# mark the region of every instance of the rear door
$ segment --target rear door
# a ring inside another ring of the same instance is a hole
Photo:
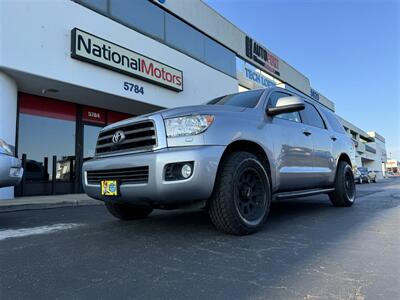
[[[307,134],[312,138],[313,148],[312,155],[313,165],[312,186],[317,187],[327,186],[331,184],[332,176],[335,170],[335,161],[332,152],[332,144],[335,138],[328,129],[326,124],[320,113],[314,105],[309,102],[305,101],[305,109],[300,112],[303,122],[303,132]]]
[[[273,133],[274,149],[274,157],[276,164],[276,175],[277,189],[281,191],[286,191],[310,188],[313,184],[314,176],[312,175],[313,169],[313,163],[312,152],[313,150],[312,137],[304,133],[301,118],[299,112],[290,113],[280,114],[272,117],[271,122],[272,130],[267,132]],[[273,92],[270,97],[268,104],[270,106],[274,106],[279,98],[284,97],[293,96],[282,92]]]

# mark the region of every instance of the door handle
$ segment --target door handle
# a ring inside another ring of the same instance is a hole
[[[303,129],[302,132],[305,136],[308,136],[312,134],[311,132],[305,129]]]
[[[330,136],[331,140],[336,141],[338,139],[334,136]]]

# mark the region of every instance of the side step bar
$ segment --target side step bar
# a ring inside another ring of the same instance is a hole
[[[324,189],[316,189],[308,190],[294,191],[288,192],[278,193],[274,195],[277,200],[294,198],[301,197],[309,196],[318,194],[329,193],[334,191],[336,189],[332,188],[328,188]]]

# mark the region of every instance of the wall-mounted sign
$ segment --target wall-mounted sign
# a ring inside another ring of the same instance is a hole
[[[245,40],[246,46],[246,55],[249,59],[263,67],[267,70],[273,74],[280,76],[279,65],[279,58],[274,55],[264,47],[260,45],[250,37],[246,36]]]
[[[313,89],[310,89],[310,96],[314,99],[318,101],[320,100],[320,96],[318,92]]]
[[[105,111],[102,109],[97,108],[93,107],[85,106],[83,108],[82,117],[83,121],[92,122],[100,124],[105,124],[106,120],[105,117]]]
[[[275,83],[266,77],[258,73],[247,68],[245,68],[245,77],[250,80],[261,85],[266,88],[276,87]]]
[[[183,90],[183,72],[177,69],[130,50],[101,38],[83,31],[75,27],[71,33],[71,57],[103,67],[134,77],[151,82],[156,84],[179,92]]]

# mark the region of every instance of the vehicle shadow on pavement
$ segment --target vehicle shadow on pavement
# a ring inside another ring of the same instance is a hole
[[[10,298],[19,298],[26,293],[43,299],[50,295],[68,298],[96,298],[109,299],[134,297],[140,299],[282,299],[322,298],[339,298],[348,299],[365,286],[365,279],[372,275],[360,267],[376,262],[378,258],[368,261],[372,254],[381,253],[383,245],[388,245],[388,236],[383,227],[376,228],[374,221],[393,216],[393,208],[399,205],[400,198],[372,196],[361,198],[351,208],[337,208],[332,206],[326,194],[307,198],[287,200],[273,203],[266,224],[260,232],[247,236],[233,236],[216,232],[205,210],[156,211],[146,219],[126,222],[116,220],[101,206],[48,210],[41,213],[40,218],[52,222],[85,222],[85,226],[62,233],[32,237],[28,240],[29,255],[19,248],[18,238],[2,244],[3,268],[2,282],[3,296]],[[21,216],[20,223],[26,223],[32,214],[17,212],[12,218]],[[16,282],[13,274],[17,263],[24,271]],[[34,281],[23,274],[43,274],[47,275]],[[67,283],[69,294],[60,294],[65,288]],[[385,277],[388,286],[397,286]],[[4,250],[6,245],[13,249],[9,253]],[[383,269],[390,273],[390,264]],[[385,292],[391,292],[389,287]]]
[[[317,197],[289,200],[273,203],[269,217],[263,229],[256,234],[240,237],[227,235],[216,231],[211,224],[206,212],[201,210],[158,212],[146,219],[132,222],[107,221],[101,224],[102,229],[109,232],[112,236],[108,243],[119,246],[109,246],[103,250],[115,259],[115,255],[121,255],[121,248],[130,250],[123,250],[122,255],[130,255],[131,261],[127,264],[117,258],[117,263],[124,263],[124,267],[135,274],[134,288],[138,288],[138,297],[156,297],[161,291],[165,298],[181,299],[185,298],[208,299],[212,290],[214,299],[223,299],[266,298],[277,299],[302,298],[306,295],[301,284],[295,290],[290,287],[292,282],[307,280],[310,289],[320,296],[325,286],[330,289],[331,297],[352,294],[357,278],[346,274],[339,275],[333,280],[332,275],[316,268],[329,266],[338,272],[342,270],[334,262],[338,251],[354,247],[348,242],[355,239],[354,235],[365,235],[359,230],[370,230],[367,225],[375,215],[391,207],[383,205],[367,209],[360,203],[350,208],[336,208],[331,205],[327,196],[321,195]],[[157,280],[138,279],[137,270],[145,269],[147,278],[157,278]],[[152,291],[139,289],[141,284],[152,286]],[[301,273],[301,280],[295,278]]]

